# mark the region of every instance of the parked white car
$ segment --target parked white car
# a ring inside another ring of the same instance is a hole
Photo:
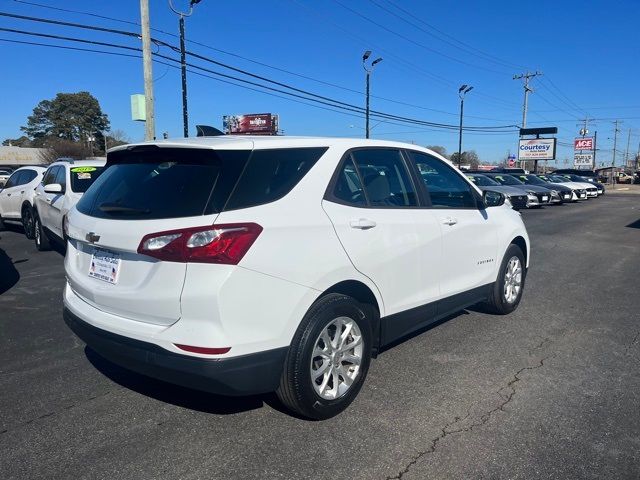
[[[6,169],[0,169],[0,188],[4,187],[4,186],[8,180],[12,173],[12,170]]]
[[[102,172],[106,160],[65,160],[52,163],[45,172],[42,181],[35,190],[33,215],[34,219],[34,238],[37,249],[41,251],[51,249],[50,242],[54,241],[61,242],[65,240],[64,227],[67,213],[76,204],[83,194]]]
[[[129,369],[181,385],[227,395],[244,395],[275,391],[286,407],[304,416],[323,420],[347,408],[362,386],[371,360],[381,347],[468,306],[484,301],[492,312],[507,314],[520,304],[529,260],[529,239],[519,213],[510,208],[501,192],[481,192],[442,156],[414,145],[374,140],[317,138],[227,136],[163,141],[113,148],[108,155],[108,167],[68,215],[64,317],[69,327],[97,353]]]
[[[0,230],[4,221],[17,222],[22,224],[27,237],[32,239],[33,229],[33,216],[32,211],[34,194],[34,190],[41,181],[46,168],[37,166],[30,166],[26,167],[22,167],[14,171],[0,190]]]

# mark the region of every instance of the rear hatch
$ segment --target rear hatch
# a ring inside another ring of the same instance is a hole
[[[67,278],[72,289],[82,298],[97,309],[133,320],[160,325],[171,325],[181,317],[180,299],[188,263],[176,261],[163,261],[138,251],[144,237],[172,230],[212,225],[226,202],[244,167],[251,150],[222,150],[164,147],[154,146],[135,147],[110,153],[105,170],[83,196],[69,216],[68,233],[70,240],[66,260]]]

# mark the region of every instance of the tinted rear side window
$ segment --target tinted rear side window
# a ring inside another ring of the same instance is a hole
[[[224,209],[225,211],[249,207],[273,202],[283,197],[291,191],[325,152],[328,148],[290,148],[284,149],[256,150],[252,153],[245,170]]]
[[[219,151],[200,149],[147,147],[142,149],[123,150],[109,154],[105,170],[77,204],[77,209],[82,213],[100,218],[123,219],[162,219],[203,215],[210,204],[213,211],[220,211],[245,164],[250,151]]]
[[[80,166],[78,167],[71,167],[70,169],[71,187],[73,192],[83,193],[87,191],[89,187],[93,184],[103,171],[104,167],[85,166],[85,167]]]

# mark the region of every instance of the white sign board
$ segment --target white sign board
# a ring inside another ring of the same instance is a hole
[[[555,159],[556,143],[556,138],[548,138],[546,139],[522,139],[519,142],[518,157],[519,160],[551,160]]]
[[[574,165],[576,168],[583,167],[592,167],[593,165],[593,154],[591,153],[581,154],[575,153],[574,156]]]

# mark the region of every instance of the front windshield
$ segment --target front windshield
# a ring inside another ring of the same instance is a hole
[[[549,178],[553,181],[557,183],[565,183],[571,181],[565,177],[558,175],[550,175]]]
[[[486,176],[482,175],[470,175],[467,177],[477,185],[480,186],[498,186],[501,184]]]
[[[517,178],[523,182],[527,184],[534,185],[539,185],[543,186],[547,183],[536,176],[531,174],[528,175],[519,175]]]
[[[523,185],[523,183],[514,177],[510,175],[504,175],[500,174],[502,175],[496,175],[492,176],[493,179],[498,182],[502,185]]]

